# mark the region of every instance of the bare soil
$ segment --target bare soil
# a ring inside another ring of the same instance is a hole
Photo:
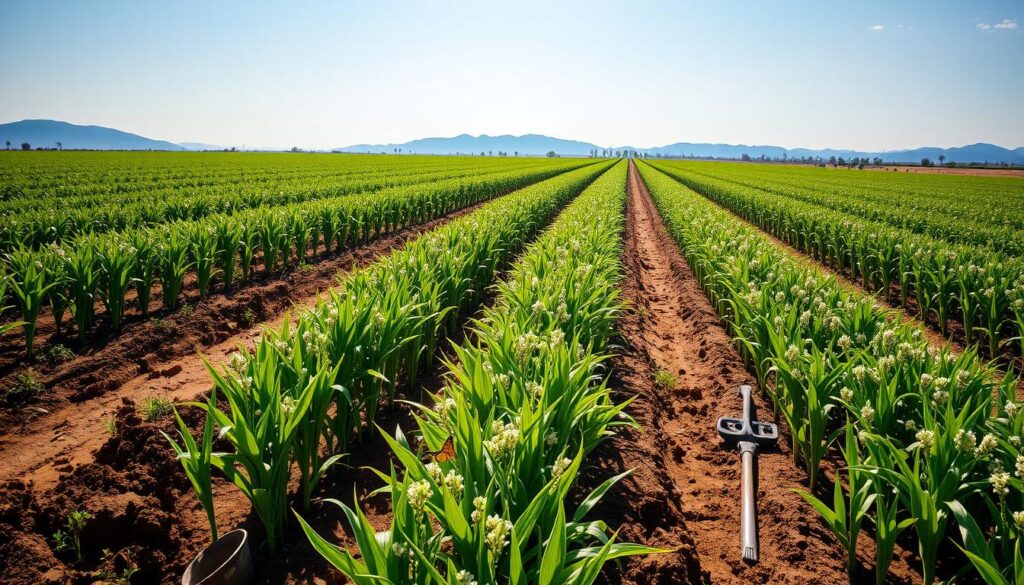
[[[793,464],[788,431],[782,427],[779,447],[759,454],[760,563],[750,567],[740,561],[739,527],[739,458],[718,437],[714,425],[720,416],[735,416],[743,410],[738,390],[742,383],[754,388],[755,404],[762,418],[771,416],[771,406],[762,396],[755,378],[744,369],[743,361],[673,240],[668,234],[635,168],[631,168],[625,256],[627,274],[622,293],[631,306],[619,325],[628,347],[615,361],[616,384],[623,397],[637,396],[629,411],[644,429],[619,435],[598,450],[600,468],[635,471],[606,497],[602,512],[612,526],[621,525],[621,538],[660,547],[678,547],[674,553],[629,560],[621,571],[606,570],[608,582],[626,584],[661,583],[848,583],[843,551],[812,508],[791,490],[805,486],[805,474]],[[892,583],[911,582],[919,578],[906,561],[910,555],[904,551],[891,568]],[[863,564],[870,568],[874,547],[866,541],[861,554]],[[661,386],[653,381],[659,370],[671,376],[672,382]],[[859,576],[871,580],[870,572]]]
[[[1005,177],[1024,178],[1024,170],[1020,169],[981,168],[961,167],[952,168],[946,167],[895,166],[884,166],[882,167],[870,167],[870,170],[893,172],[904,172],[926,174],[959,175],[995,177]]]

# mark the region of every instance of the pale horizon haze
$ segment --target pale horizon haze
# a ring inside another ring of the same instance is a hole
[[[93,2],[0,0],[0,123],[36,117],[111,127],[157,139],[231,146],[329,149],[360,143],[399,143],[418,138],[463,134],[542,134],[612,146],[654,147],[681,141],[880,151],[928,146],[949,147],[985,141],[1013,149],[1024,144],[1024,1],[777,2],[411,2]]]

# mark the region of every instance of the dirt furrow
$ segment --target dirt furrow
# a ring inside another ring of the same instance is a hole
[[[848,583],[842,550],[811,507],[791,490],[804,486],[804,473],[793,464],[787,431],[783,428],[779,448],[759,454],[760,563],[750,567],[741,562],[739,539],[739,458],[718,438],[714,423],[721,416],[737,416],[743,409],[737,387],[747,383],[755,389],[755,403],[763,418],[770,417],[771,406],[761,397],[755,378],[745,370],[739,354],[673,240],[669,236],[638,173],[631,166],[625,256],[627,275],[622,293],[631,306],[619,325],[629,349],[615,361],[616,384],[625,396],[637,396],[630,410],[645,430],[621,434],[600,449],[599,467],[635,470],[608,499],[609,523],[622,525],[622,537],[652,545],[679,547],[678,552],[629,561],[622,572],[606,571],[609,583]],[[895,561],[893,575],[910,577],[913,573],[902,560]]]
[[[4,459],[3,478],[34,482],[38,490],[53,487],[61,476],[79,464],[92,461],[92,453],[109,438],[104,423],[126,398],[140,405],[146,397],[157,396],[176,401],[189,400],[208,391],[210,383],[199,353],[218,364],[241,346],[250,347],[266,327],[281,324],[286,314],[295,315],[300,309],[312,306],[323,292],[335,286],[338,275],[378,259],[415,237],[475,210],[476,205],[439,219],[399,232],[274,281],[244,289],[229,297],[215,298],[199,305],[189,315],[177,314],[165,320],[142,323],[92,355],[82,356],[58,367],[42,381],[47,389],[42,401],[19,413],[6,415],[4,434],[0,435],[0,456]]]

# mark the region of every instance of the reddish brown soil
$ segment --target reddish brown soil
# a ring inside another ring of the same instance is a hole
[[[939,167],[899,166],[894,167],[890,166],[883,167],[871,167],[870,170],[893,172],[905,172],[927,174],[960,175],[995,177],[1007,177],[1024,178],[1024,170],[1018,169],[981,168],[959,167],[955,168]]]
[[[399,232],[271,282],[251,286],[228,297],[222,296],[200,303],[191,314],[176,313],[163,320],[138,323],[108,345],[46,371],[39,370],[37,375],[46,388],[41,400],[21,410],[4,409],[0,418],[0,457],[4,457],[3,478],[35,482],[38,488],[48,488],[77,464],[91,461],[91,452],[106,440],[103,422],[127,397],[139,403],[147,396],[159,396],[173,400],[188,400],[207,391],[210,382],[202,362],[195,354],[199,351],[215,363],[224,359],[240,345],[251,345],[267,324],[276,325],[288,309],[312,305],[323,291],[333,286],[337,274],[368,263],[398,247],[408,239],[474,210],[475,206],[426,224]]]
[[[644,430],[622,434],[599,448],[599,467],[636,471],[605,498],[604,512],[611,526],[621,525],[621,538],[658,546],[679,548],[674,553],[630,560],[621,571],[606,570],[607,581],[627,584],[664,583],[848,583],[843,552],[819,517],[792,489],[805,486],[805,474],[793,465],[788,434],[784,428],[779,447],[759,455],[760,564],[748,567],[739,559],[739,462],[737,454],[725,446],[714,429],[717,417],[738,415],[742,407],[737,387],[747,383],[755,389],[755,403],[764,418],[772,409],[759,392],[755,378],[745,370],[741,358],[684,259],[667,232],[636,170],[631,168],[625,257],[628,274],[622,292],[632,306],[619,326],[630,348],[615,360],[618,387],[625,397],[636,395],[630,411]],[[909,582],[918,577],[902,558],[895,561],[891,573],[893,582]],[[672,385],[657,386],[653,374],[661,369],[675,378]],[[873,547],[865,545],[861,561],[869,567]]]

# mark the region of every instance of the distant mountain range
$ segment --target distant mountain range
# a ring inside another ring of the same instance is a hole
[[[225,148],[221,146],[203,143],[189,142],[178,143],[187,150],[192,151],[216,151],[225,150]]]
[[[739,159],[745,154],[752,158],[800,158],[807,157],[880,158],[886,162],[919,162],[923,157],[936,161],[943,155],[946,162],[982,162],[1024,165],[1024,146],[1013,150],[986,143],[981,143],[952,148],[925,147],[898,151],[874,152],[834,149],[793,149],[763,145],[739,145],[681,142],[655,148],[611,147],[612,151],[632,150],[649,155]],[[64,149],[193,151],[200,150],[223,150],[222,146],[190,142],[177,144],[99,126],[82,126],[54,120],[25,120],[0,125],[0,140],[10,142],[10,149],[20,149],[23,142],[31,147],[54,148],[58,141]],[[552,151],[561,156],[587,156],[594,150],[601,151],[607,148],[586,142],[556,138],[538,134],[487,136],[462,135],[448,138],[424,138],[398,144],[362,144],[334,149],[335,152],[372,153],[394,153],[400,149],[401,153],[426,154],[471,154],[504,152],[510,155],[542,155]]]
[[[494,136],[484,135],[476,136],[463,134],[450,138],[425,138],[399,144],[370,145],[364,144],[334,149],[335,152],[377,153],[382,152],[391,153],[400,148],[402,153],[423,154],[478,154],[482,152],[506,152],[510,155],[545,154],[551,150],[560,155],[589,155],[592,150],[600,148],[596,145],[579,141],[555,138],[543,135],[531,134],[519,136],[506,135]]]
[[[745,154],[753,158],[800,158],[807,157],[880,158],[886,162],[917,162],[926,157],[936,161],[940,155],[945,156],[945,161],[962,163],[973,162],[1006,163],[1024,166],[1024,147],[1011,150],[996,145],[981,143],[948,149],[928,147],[896,151],[873,152],[833,149],[789,149],[777,146],[739,145],[679,142],[665,146],[649,148],[637,148],[629,146],[610,147],[612,151],[633,150],[637,152],[652,155],[739,159]],[[425,138],[399,144],[357,145],[335,149],[336,152],[391,153],[397,152],[419,154],[477,154],[481,152],[494,153],[501,152],[538,155],[553,152],[565,156],[579,155],[586,156],[595,149],[601,151],[608,148],[590,143],[532,134],[517,136],[506,135],[496,136],[464,134],[449,138]]]
[[[186,150],[184,146],[161,140],[156,140],[110,128],[95,126],[82,126],[54,120],[25,120],[0,125],[0,141],[10,142],[10,148],[19,149],[23,143],[28,143],[31,148],[55,148],[58,141],[63,149],[126,150],[148,150],[181,151]]]

